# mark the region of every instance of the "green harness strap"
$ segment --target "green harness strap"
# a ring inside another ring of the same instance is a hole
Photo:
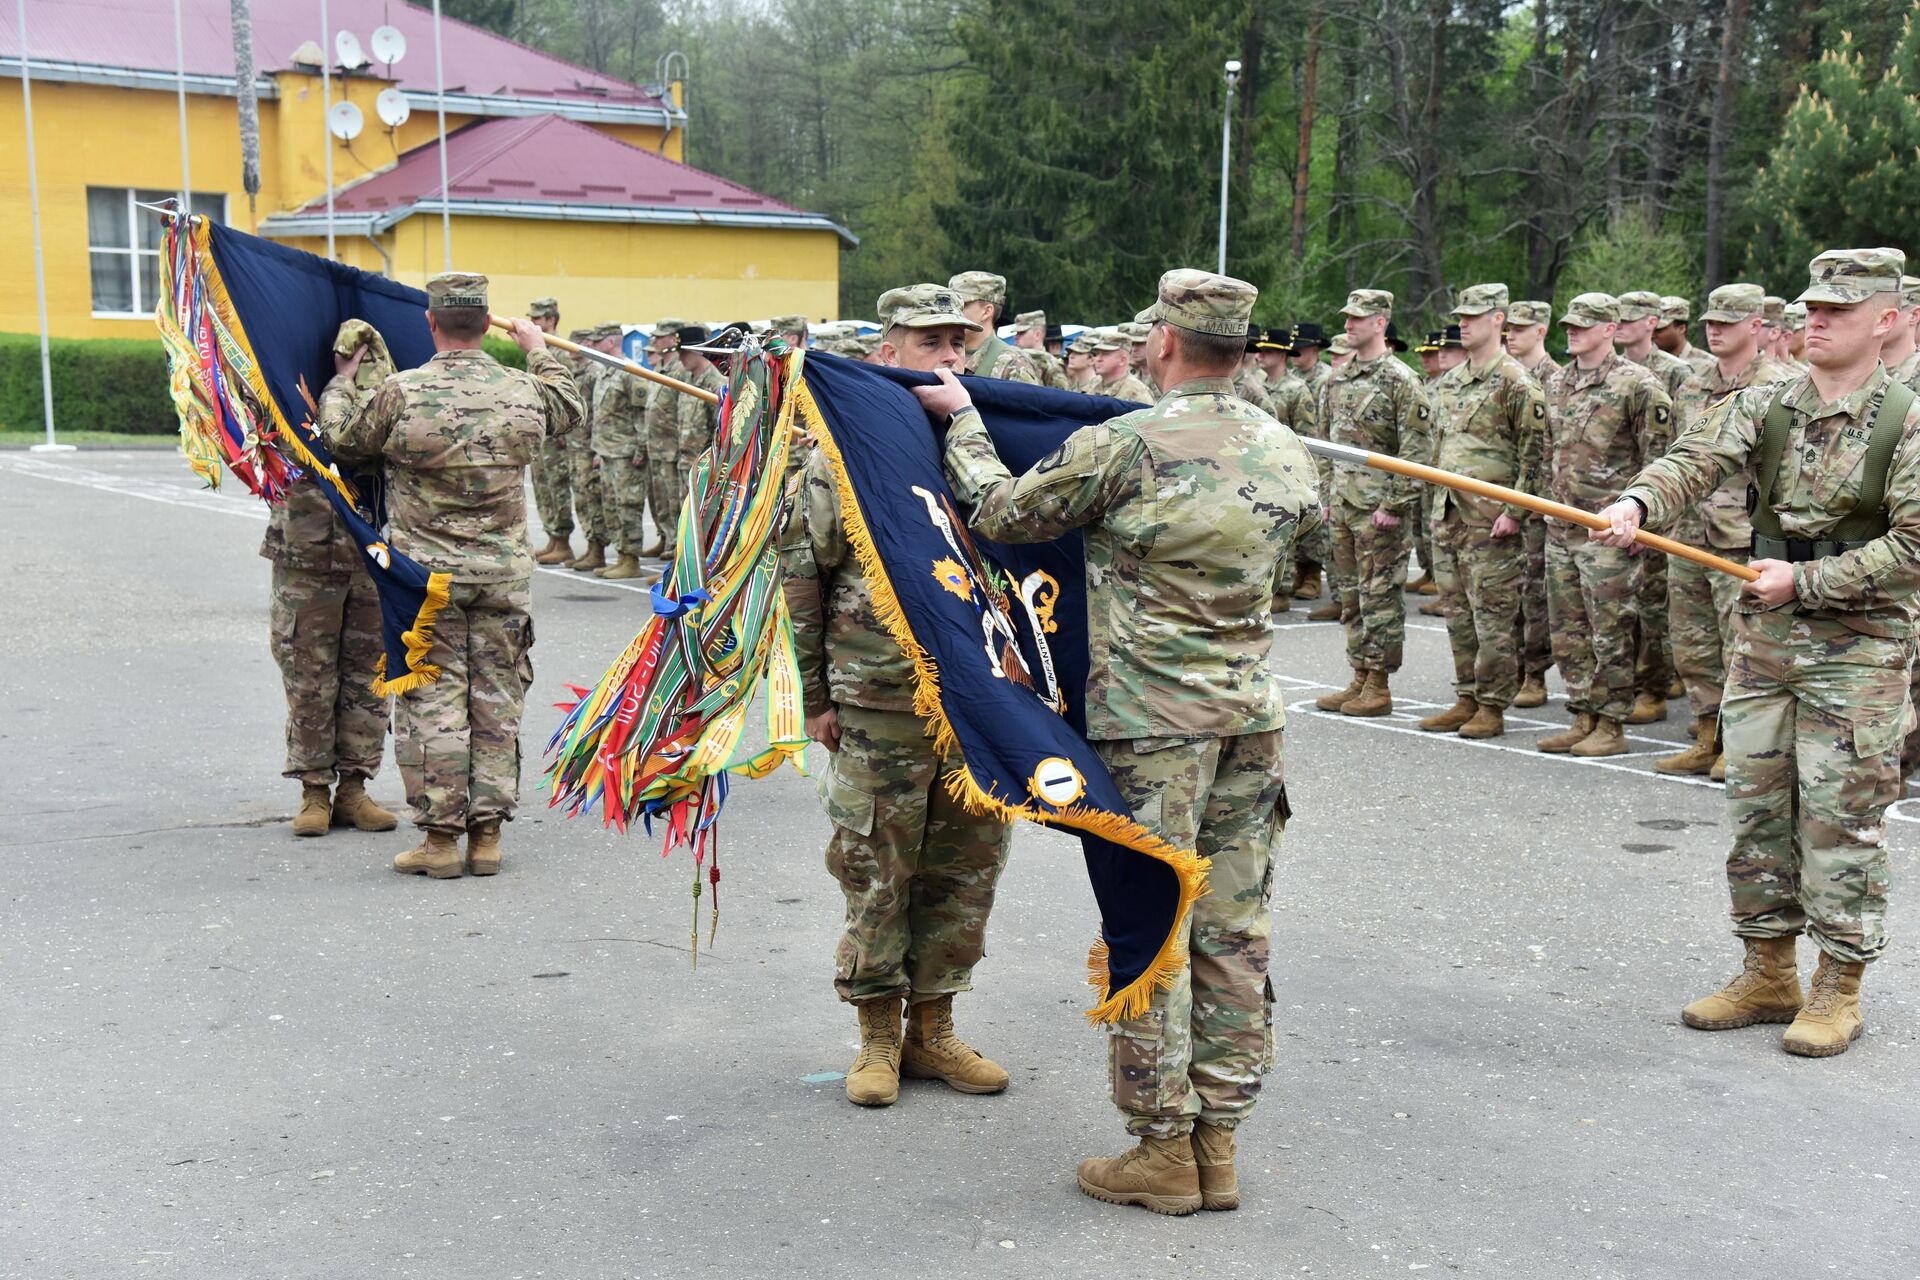
[[[1861,492],[1855,506],[1819,542],[1861,543],[1886,535],[1889,525],[1884,495],[1891,462],[1907,416],[1917,398],[1913,389],[1889,379],[1870,416],[1870,437],[1864,461]],[[1771,500],[1792,419],[1784,385],[1774,396],[1763,422],[1755,484],[1757,497],[1749,517],[1756,535],[1777,542],[1786,540]]]

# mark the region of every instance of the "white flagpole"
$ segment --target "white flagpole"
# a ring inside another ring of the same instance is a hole
[[[182,182],[180,207],[183,215],[191,215],[191,188],[186,99],[184,77],[184,54],[181,0],[173,0],[174,31],[176,51],[176,85],[179,121]]]
[[[443,245],[443,271],[450,272],[452,268],[450,222],[450,215],[447,204],[449,197],[448,169],[445,118],[445,82],[442,54],[441,0],[433,0],[433,15],[438,127],[438,143],[441,186]]]
[[[20,51],[24,117],[40,335],[40,356],[46,441],[33,447],[34,452],[71,452],[74,446],[57,443],[55,435],[51,382],[45,273],[38,191],[31,90],[30,58],[27,35],[25,0],[15,0]]]
[[[327,0],[320,0],[320,15],[322,26],[321,50],[323,79],[323,141],[325,149],[325,168],[326,196],[325,214],[328,259],[333,259],[336,255],[334,219],[335,215],[333,168],[333,139],[331,129],[331,83],[330,70],[332,58],[331,46],[332,36],[330,29]]]

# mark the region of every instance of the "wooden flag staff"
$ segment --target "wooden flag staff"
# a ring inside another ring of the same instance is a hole
[[[647,368],[637,363],[563,339],[548,333],[544,338],[547,346],[575,353],[649,381],[654,382],[711,404],[718,404],[719,397],[716,393]],[[489,315],[489,322],[492,327],[505,331],[510,330],[509,322],[497,316]]]
[[[1611,527],[1602,517],[1573,507],[1444,470],[1349,446],[1301,436],[1299,441],[1316,455],[1339,461],[1363,465],[1484,497],[1504,504],[1516,506],[1568,523],[1602,531]],[[1688,560],[1748,582],[1757,581],[1760,571],[1695,547],[1640,530],[1636,532],[1636,541],[1645,547]]]

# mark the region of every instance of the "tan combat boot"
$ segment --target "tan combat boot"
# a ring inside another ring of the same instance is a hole
[[[1236,1152],[1235,1131],[1198,1120],[1192,1134],[1192,1147],[1197,1167],[1202,1209],[1223,1211],[1237,1209],[1240,1204],[1234,1160]]]
[[[849,1100],[858,1105],[876,1107],[892,1105],[898,1098],[901,1054],[901,1001],[892,996],[856,1002],[861,1030],[861,1048],[846,1077],[846,1093]]]
[[[913,1078],[942,1080],[955,1090],[970,1094],[995,1094],[1007,1088],[1010,1075],[1001,1067],[977,1052],[954,1034],[951,993],[928,1000],[909,1004],[904,1047],[900,1059],[900,1074]]]
[[[326,835],[331,824],[331,807],[330,790],[325,784],[303,784],[300,808],[292,823],[292,833],[298,837],[317,837]]]
[[[1453,732],[1472,720],[1479,709],[1477,702],[1471,697],[1460,695],[1453,706],[1447,710],[1422,719],[1417,723],[1420,730],[1428,732]]]
[[[1517,694],[1510,705],[1515,708],[1528,709],[1544,705],[1548,696],[1543,674],[1530,674],[1524,678]]]
[[[1360,693],[1365,683],[1366,673],[1360,670],[1355,670],[1350,684],[1343,689],[1324,695],[1316,700],[1316,706],[1323,711],[1338,712],[1346,702]]]
[[[1595,717],[1588,713],[1583,712],[1576,715],[1572,724],[1566,731],[1540,738],[1536,744],[1537,750],[1547,753],[1562,754],[1569,752],[1571,748],[1591,734],[1595,727]]]
[[[1449,600],[1443,596],[1429,601],[1421,605],[1417,611],[1420,615],[1433,617],[1444,617],[1449,616],[1451,609]]]
[[[499,873],[502,860],[500,844],[501,822],[498,818],[469,825],[466,858],[466,868],[469,874],[476,876],[490,876]]]
[[[1458,736],[1469,739],[1486,739],[1501,736],[1505,733],[1503,709],[1480,703],[1473,717],[1459,728]]]
[[[1668,700],[1676,700],[1686,696],[1686,688],[1684,682],[1680,676],[1676,675],[1670,680],[1667,692]]]
[[[1783,1038],[1782,1046],[1788,1052],[1799,1056],[1826,1057],[1844,1053],[1864,1031],[1859,995],[1865,964],[1838,960],[1823,951],[1809,986],[1809,995]]]
[[[1621,721],[1599,716],[1590,735],[1569,747],[1570,755],[1585,758],[1603,757],[1627,754],[1629,750]]]
[[[1340,709],[1343,714],[1358,717],[1377,717],[1389,714],[1393,707],[1387,672],[1376,670],[1367,672],[1366,680],[1358,694],[1343,704]]]
[[[393,863],[394,871],[405,874],[421,874],[440,879],[461,877],[463,868],[461,855],[455,835],[425,829],[422,844],[396,856]]]
[[[1425,596],[1433,596],[1438,594],[1439,590],[1430,573],[1423,573],[1419,578],[1407,584],[1406,591],[1410,593]]]
[[[558,565],[567,563],[574,557],[569,541],[555,535],[549,537],[547,544],[533,557],[536,563],[544,565]]]
[[[1117,1157],[1085,1159],[1078,1167],[1078,1185],[1085,1194],[1109,1204],[1136,1205],[1157,1213],[1181,1217],[1199,1210],[1203,1203],[1192,1138],[1185,1134],[1172,1138],[1142,1137],[1136,1147]]]
[[[1713,1031],[1741,1028],[1758,1023],[1792,1022],[1802,1007],[1802,996],[1795,960],[1795,936],[1773,938],[1744,938],[1745,956],[1742,970],[1719,991],[1689,1004],[1681,1012],[1682,1021],[1691,1028]]]
[[[1316,607],[1307,614],[1308,621],[1339,621],[1342,613],[1342,608],[1338,598],[1331,598]]]
[[[1672,776],[1696,776],[1710,773],[1717,755],[1715,741],[1717,724],[1714,716],[1700,717],[1695,728],[1695,741],[1693,745],[1674,755],[1658,759],[1653,766],[1657,773]]]
[[[1709,779],[1715,782],[1726,783],[1726,771],[1724,751],[1722,750],[1715,758],[1709,772]]]
[[[393,830],[397,824],[396,816],[373,801],[365,789],[365,778],[358,775],[343,775],[339,780],[332,803],[333,820],[336,824],[349,825],[362,832],[381,832]]]
[[[570,562],[567,567],[573,571],[588,572],[603,568],[606,564],[604,544],[590,541],[580,557]]]
[[[642,572],[637,559],[633,554],[622,552],[614,563],[606,567],[594,571],[594,576],[604,580],[624,580],[639,577]]]
[[[1624,723],[1635,725],[1640,725],[1666,721],[1668,715],[1667,700],[1656,693],[1641,692],[1638,696]]]
[[[1292,590],[1293,598],[1305,600],[1317,600],[1323,591],[1323,577],[1319,569],[1311,569],[1300,573]]]
[[[659,558],[664,550],[664,544],[660,534],[656,531],[648,536],[638,553],[641,558]]]

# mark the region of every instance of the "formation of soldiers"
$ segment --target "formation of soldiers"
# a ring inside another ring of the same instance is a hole
[[[1481,740],[1506,734],[1506,708],[1543,705],[1549,666],[1561,669],[1571,723],[1535,746],[1586,758],[1624,753],[1624,726],[1660,719],[1683,696],[1694,718],[1691,744],[1656,769],[1726,779],[1735,835],[1727,873],[1742,970],[1681,1016],[1706,1031],[1786,1021],[1785,1049],[1812,1057],[1842,1053],[1861,1030],[1861,976],[1886,949],[1884,812],[1903,787],[1902,738],[1912,730],[1913,604],[1920,585],[1920,287],[1897,250],[1823,253],[1795,304],[1741,282],[1712,290],[1702,315],[1707,349],[1691,346],[1689,301],[1641,291],[1579,294],[1559,317],[1569,363],[1546,353],[1551,309],[1492,282],[1460,289],[1452,323],[1418,344],[1426,377],[1401,360],[1390,291],[1353,290],[1333,338],[1315,323],[1254,326],[1254,286],[1206,271],[1172,270],[1133,320],[1066,336],[1032,310],[999,336],[1008,283],[984,270],[886,291],[870,338],[784,316],[772,326],[793,342],[939,377],[914,391],[946,438],[947,477],[981,535],[1009,543],[1085,530],[1091,637],[1100,654],[1086,691],[1088,734],[1141,823],[1170,842],[1211,853],[1213,890],[1191,913],[1186,972],[1112,1036],[1111,1093],[1138,1145],[1119,1157],[1082,1162],[1078,1185],[1094,1198],[1174,1214],[1238,1206],[1234,1134],[1251,1113],[1273,1053],[1268,937],[1273,855],[1286,820],[1281,695],[1270,668],[1273,618],[1299,598],[1344,628],[1351,681],[1318,705],[1344,717],[1387,716],[1403,655],[1409,562],[1416,557],[1448,624],[1456,702],[1419,727]],[[343,327],[319,416],[341,460],[387,472],[394,548],[454,578],[428,655],[441,679],[398,697],[396,753],[422,843],[395,859],[396,870],[444,878],[500,870],[500,828],[519,800],[519,718],[531,674],[530,576],[536,562],[631,579],[671,552],[680,492],[712,429],[704,401],[545,349],[559,309],[543,298],[512,329],[528,370],[509,371],[483,354],[486,278],[448,273],[428,283],[435,358],[397,375],[373,332]],[[952,766],[913,711],[914,667],[878,620],[825,450],[810,450],[790,480],[780,542],[809,735],[829,753],[819,787],[832,832],[825,858],[846,899],[834,986],[856,1010],[862,1042],[845,1084],[852,1103],[892,1105],[904,1074],[980,1095],[1005,1090],[1010,1074],[958,1036],[954,998],[969,990],[1011,838],[1004,823],[966,812],[942,783]],[[377,605],[326,508],[292,503],[276,512],[263,553],[274,559],[273,642],[289,700],[287,775],[304,787],[296,835],[396,825],[364,792],[385,742],[386,705],[364,693],[379,651]],[[1007,472],[957,373],[1088,391],[1146,406],[1083,429],[1025,476]],[[1604,514],[1604,534],[1546,521],[1525,507],[1309,455],[1303,436],[1396,456]],[[719,387],[705,328],[667,316],[652,327],[653,366],[703,388]],[[1754,583],[1635,549],[1641,523],[1755,568]],[[1800,932],[1817,942],[1820,965],[1803,995],[1793,951]],[[548,543],[534,553],[524,519],[528,468]],[[612,353],[622,331],[607,325],[578,335]]]

